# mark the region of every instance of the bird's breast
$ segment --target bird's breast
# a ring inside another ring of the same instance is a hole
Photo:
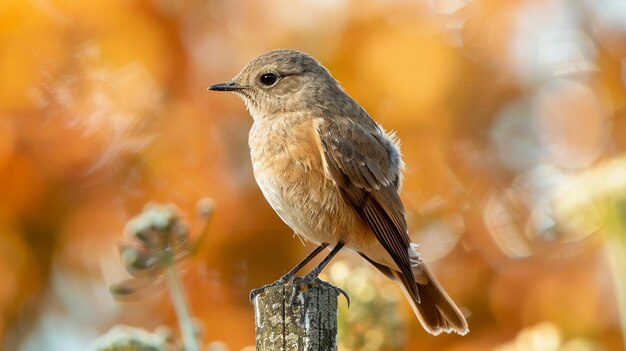
[[[322,152],[314,120],[310,119],[294,120],[283,121],[255,121],[250,133],[249,142],[254,173],[255,178],[264,196],[283,221],[299,234],[316,243],[328,242],[334,244],[347,232],[353,231],[356,224],[355,214],[345,205],[335,184],[325,176],[322,157]]]

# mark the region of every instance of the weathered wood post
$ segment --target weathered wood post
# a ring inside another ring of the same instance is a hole
[[[317,279],[311,283],[300,283],[296,281],[262,288],[259,293],[253,297],[252,302],[255,308],[255,319],[256,345],[257,351],[316,351],[337,350],[337,298],[342,290],[326,282]]]

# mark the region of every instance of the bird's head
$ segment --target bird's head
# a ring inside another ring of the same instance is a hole
[[[267,52],[260,55],[247,64],[233,80],[213,85],[207,89],[215,91],[233,91],[242,98],[254,119],[270,118],[285,112],[296,112],[309,109],[313,109],[327,103],[325,97],[329,90],[342,92],[337,83],[330,74],[316,59],[305,53],[293,50],[281,49]]]

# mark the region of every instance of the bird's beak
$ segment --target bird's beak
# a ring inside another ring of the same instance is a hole
[[[228,82],[220,83],[212,85],[208,88],[208,90],[217,91],[235,91],[243,89],[244,87],[239,85],[234,81],[230,81]]]

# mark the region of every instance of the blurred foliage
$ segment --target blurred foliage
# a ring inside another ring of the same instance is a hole
[[[582,350],[597,351],[605,350],[601,346],[583,337],[574,338],[570,340],[564,341],[559,328],[548,322],[542,322],[532,326],[522,329],[515,338],[515,339],[495,348],[494,351],[580,351]]]
[[[599,183],[625,178],[620,168],[603,167],[623,158],[626,147],[626,4],[620,0],[440,0],[386,1],[328,0],[319,1],[161,0],[1,0],[0,5],[0,311],[0,341],[6,350],[80,350],[116,323],[152,328],[175,324],[175,314],[161,288],[141,300],[117,303],[108,294],[108,286],[126,276],[115,254],[124,224],[149,201],[177,203],[183,213],[194,213],[196,199],[209,195],[219,206],[201,251],[183,266],[194,316],[203,323],[204,344],[217,339],[235,351],[254,343],[253,312],[247,297],[249,289],[275,280],[312,248],[302,246],[264,201],[253,180],[246,144],[250,118],[237,97],[206,93],[206,86],[232,78],[247,61],[265,50],[286,47],[307,51],[322,61],[349,92],[387,129],[397,131],[408,168],[402,192],[413,237],[448,292],[470,315],[470,334],[464,337],[426,335],[414,318],[406,318],[404,348],[461,351],[494,349],[539,323],[550,322],[563,340],[588,340],[574,350],[624,350],[619,306],[626,306],[621,272],[626,234],[613,224],[623,222],[623,207],[601,207],[615,202],[582,201],[605,189],[584,182],[598,174]],[[411,312],[401,298],[397,308],[382,308],[380,319]],[[359,273],[364,264],[357,256],[345,255],[342,263]],[[367,279],[379,291],[387,291],[385,279]],[[201,232],[194,224],[189,233]],[[619,194],[623,186],[609,191]]]
[[[350,291],[350,305],[341,303],[338,315],[338,330],[339,350],[361,350],[365,351],[386,350],[400,350],[406,343],[407,336],[406,323],[406,315],[398,313],[399,301],[405,297],[395,288],[395,284],[376,272],[366,267],[351,268],[347,262],[338,260],[331,267],[328,277],[333,284],[344,287]]]

